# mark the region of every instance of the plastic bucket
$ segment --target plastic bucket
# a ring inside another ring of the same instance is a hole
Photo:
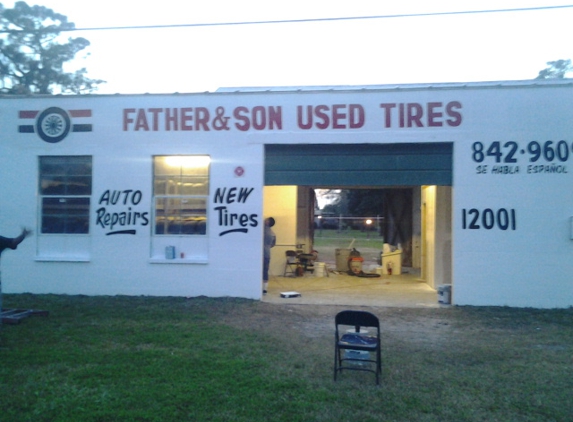
[[[325,277],[326,275],[326,267],[325,263],[321,262],[315,262],[314,265],[314,275],[317,277]]]

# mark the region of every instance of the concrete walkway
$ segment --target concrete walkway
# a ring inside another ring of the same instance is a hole
[[[412,307],[437,308],[444,306],[438,302],[437,292],[419,279],[419,273],[405,268],[402,275],[384,275],[378,278],[365,278],[329,271],[327,277],[316,277],[309,272],[302,277],[270,277],[268,293],[263,298],[263,302],[282,304],[312,304],[357,306]],[[301,297],[287,298],[281,298],[281,292],[295,291],[301,294]]]

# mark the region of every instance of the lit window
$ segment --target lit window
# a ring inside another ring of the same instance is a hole
[[[154,179],[155,235],[206,235],[207,206],[209,191],[209,172],[210,156],[155,156],[154,161]]]
[[[92,158],[88,156],[41,156],[39,160],[39,191],[41,219],[41,234],[89,234],[90,200],[92,192]]]

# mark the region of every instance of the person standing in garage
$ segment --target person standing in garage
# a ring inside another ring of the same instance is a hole
[[[270,262],[271,254],[271,248],[275,246],[276,242],[276,236],[272,229],[275,224],[275,221],[273,217],[269,217],[264,220],[264,240],[263,263],[263,294],[266,294],[268,289],[269,271]]]

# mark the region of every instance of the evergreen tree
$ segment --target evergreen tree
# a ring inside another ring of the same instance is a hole
[[[64,71],[63,65],[75,58],[78,53],[90,45],[89,41],[84,38],[68,38],[66,42],[62,42],[61,32],[75,29],[75,25],[68,21],[67,17],[43,6],[29,6],[23,0],[15,3],[14,8],[8,10],[0,3],[0,94],[79,94],[92,92],[104,81],[91,79],[86,77],[87,70],[83,68],[72,73]]]

